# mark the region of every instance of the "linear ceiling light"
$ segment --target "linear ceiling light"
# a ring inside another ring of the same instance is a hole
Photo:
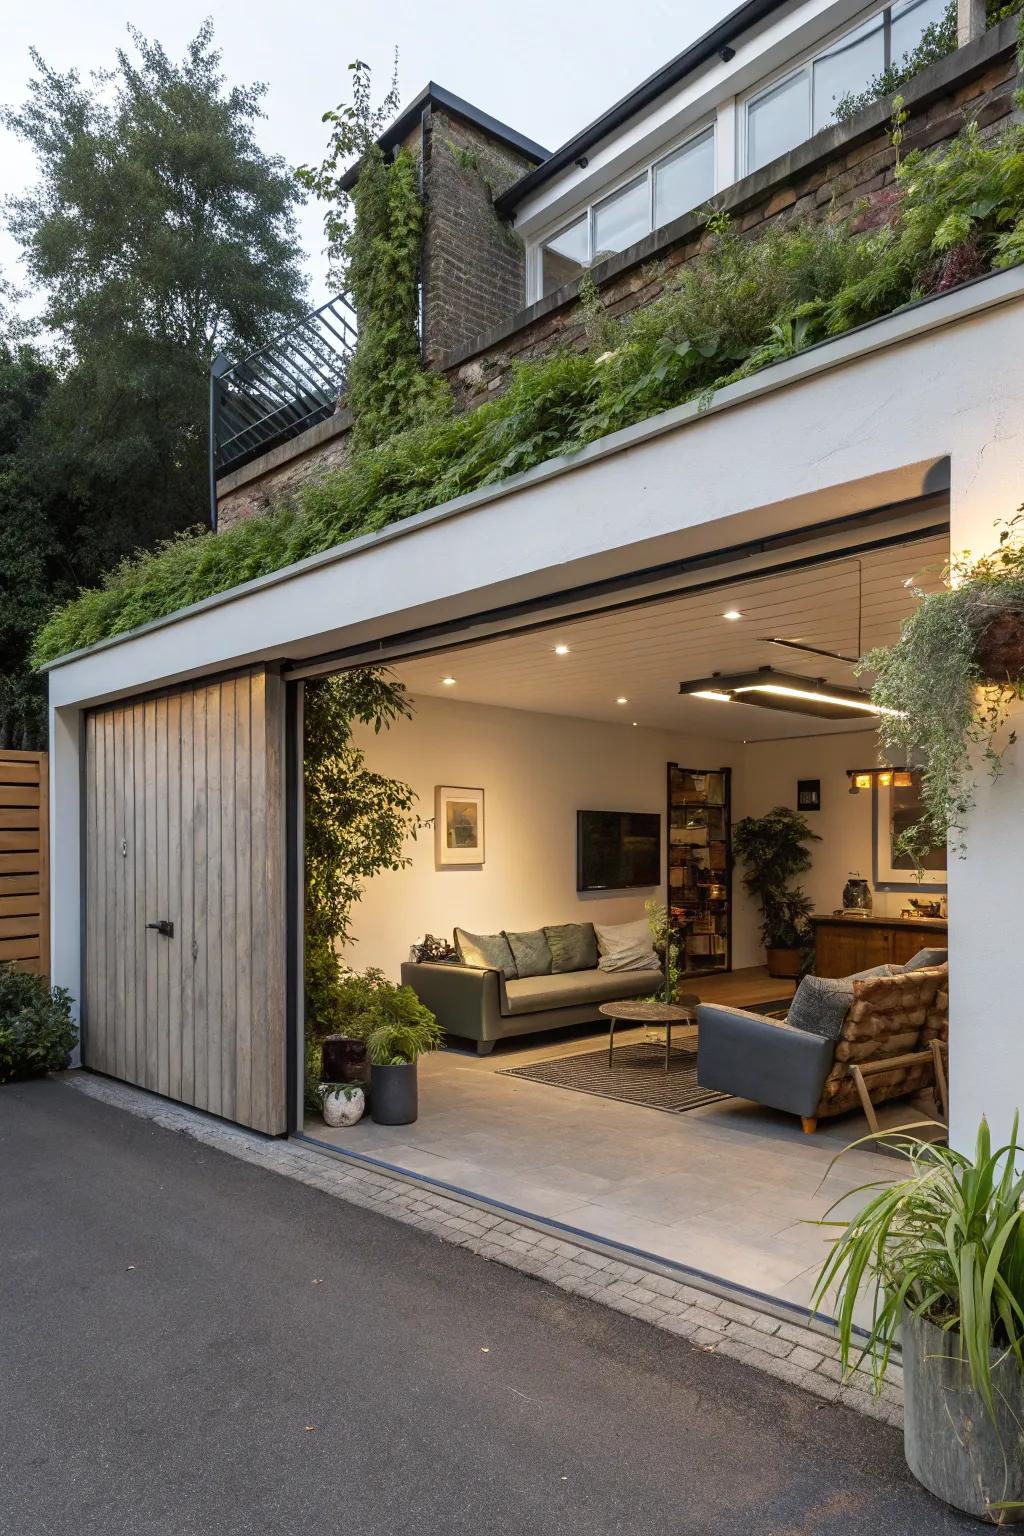
[[[875,717],[896,712],[873,703],[867,693],[862,690],[830,684],[823,679],[810,679],[777,671],[768,665],[747,673],[726,676],[722,674],[679,684],[679,692],[684,695],[726,702],[734,701],[773,709],[831,719],[842,719],[860,716]]]

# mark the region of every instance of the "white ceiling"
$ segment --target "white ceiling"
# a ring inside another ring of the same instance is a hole
[[[949,540],[944,535],[782,574],[737,581],[727,587],[562,623],[552,627],[404,662],[395,669],[414,695],[440,696],[465,702],[689,732],[733,740],[755,740],[865,729],[864,717],[836,722],[733,703],[725,704],[679,696],[678,683],[720,672],[743,672],[769,663],[778,670],[849,686],[870,686],[870,678],[857,679],[846,663],[769,645],[764,637],[777,636],[853,656],[894,640],[913,602],[905,586],[910,578],[926,589],[937,587]],[[732,608],[743,614],[737,622],[722,618]],[[567,656],[554,653],[557,643],[570,646]],[[448,674],[456,679],[451,687],[441,681]]]

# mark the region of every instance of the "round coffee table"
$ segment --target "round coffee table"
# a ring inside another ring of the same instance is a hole
[[[598,1011],[609,1020],[608,1066],[610,1070],[613,1064],[613,1047],[616,1022],[645,1024],[665,1028],[666,1036],[664,1070],[668,1072],[670,1063],[672,1026],[676,1024],[693,1025],[696,1021],[696,1010],[700,1000],[697,995],[682,995],[674,1005],[656,1001],[627,1000],[600,1005]]]

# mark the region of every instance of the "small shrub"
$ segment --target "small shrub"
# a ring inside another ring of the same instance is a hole
[[[78,1037],[77,1029],[71,1019],[71,996],[64,988],[49,988],[44,978],[14,969],[11,965],[0,963],[0,1083],[37,1076],[66,1067]]]

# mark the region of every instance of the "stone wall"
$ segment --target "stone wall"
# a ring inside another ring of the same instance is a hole
[[[459,408],[469,409],[501,391],[515,362],[545,356],[557,348],[584,346],[576,282],[523,309],[523,252],[516,236],[496,217],[491,197],[528,168],[510,150],[451,114],[434,109],[430,114],[424,182],[428,203],[428,231],[424,253],[424,347],[428,364],[448,376]],[[748,234],[770,222],[826,217],[831,211],[853,213],[855,228],[866,229],[885,222],[894,197],[895,152],[890,139],[891,104],[887,99],[862,110],[850,123],[829,128],[714,198]],[[971,116],[991,131],[1013,111],[1013,93],[1019,86],[1016,21],[1011,19],[922,73],[903,90],[908,112],[902,154],[949,141]],[[303,480],[345,464],[350,417],[344,412],[218,483],[221,528],[262,511]],[[706,220],[691,213],[591,270],[609,314],[624,315],[657,299],[676,269],[701,251]],[[467,332],[494,327],[466,342]]]
[[[352,417],[348,409],[340,409],[334,416],[263,455],[217,482],[218,516],[218,531],[224,531],[239,522],[267,511],[272,503],[286,498],[302,484],[333,470],[343,469],[347,463]]]
[[[525,291],[525,252],[520,238],[494,210],[493,199],[534,167],[535,162],[461,117],[434,107],[425,115],[423,182],[426,215],[422,270],[423,294],[423,345],[425,362],[432,368],[444,356],[521,310]]]

